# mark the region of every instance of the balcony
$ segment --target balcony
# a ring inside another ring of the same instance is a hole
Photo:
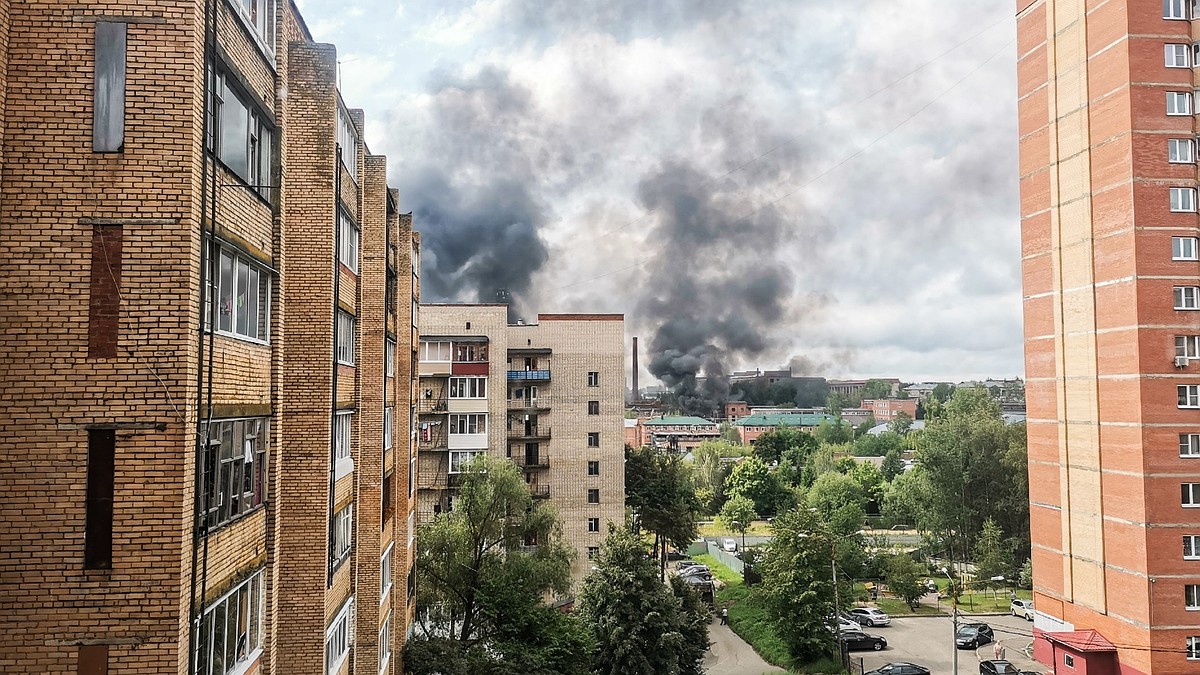
[[[551,437],[551,426],[537,426],[525,427],[521,427],[508,429],[508,439],[511,441],[528,441],[549,440]]]
[[[511,460],[521,468],[528,471],[529,470],[547,469],[551,466],[548,457],[549,453],[545,451],[540,451],[535,453],[529,452],[519,452],[515,453],[511,456]]]
[[[448,402],[446,398],[419,398],[417,404],[417,411],[421,414],[439,414],[446,413],[448,409]]]
[[[509,370],[507,378],[511,382],[517,381],[526,382],[542,382],[551,380],[551,371],[548,368],[544,369],[520,370]]]
[[[417,444],[418,450],[443,450],[448,448],[448,435],[444,428],[438,427],[418,431],[418,440]]]
[[[462,482],[461,478],[461,474],[449,474],[443,471],[435,472],[420,472],[418,475],[417,485],[418,489],[427,490],[443,490],[460,487]]]
[[[550,485],[530,484],[530,492],[533,499],[548,499],[550,496]]]
[[[515,399],[508,399],[508,410],[516,412],[525,411],[543,411],[550,410],[549,401],[545,399],[533,398],[519,398]]]

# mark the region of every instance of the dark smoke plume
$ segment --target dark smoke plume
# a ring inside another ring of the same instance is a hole
[[[774,257],[786,232],[784,218],[773,206],[762,207],[749,199],[714,190],[715,180],[687,163],[677,161],[666,164],[640,182],[639,197],[642,207],[654,211],[654,224],[648,238],[656,248],[654,262],[638,309],[650,320],[662,321],[649,343],[652,355],[648,370],[672,388],[685,415],[715,416],[730,394],[726,365],[731,359],[757,357],[776,344],[775,333],[792,295],[793,274],[786,264]]]

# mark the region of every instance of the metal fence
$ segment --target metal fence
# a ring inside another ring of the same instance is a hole
[[[715,541],[706,541],[707,549],[708,554],[713,556],[726,566],[739,575],[743,574],[743,564],[740,559],[723,550]]]

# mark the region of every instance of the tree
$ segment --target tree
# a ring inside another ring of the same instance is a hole
[[[886,564],[885,582],[890,590],[906,602],[912,611],[916,611],[922,596],[926,593],[927,589],[921,581],[921,569],[908,554],[899,554],[891,557]]]
[[[703,665],[710,645],[708,638],[708,626],[711,620],[711,614],[707,606],[691,586],[677,576],[673,576],[670,580],[672,592],[680,604],[679,624],[684,646],[679,656],[680,675],[703,675],[706,671]]]
[[[728,500],[721,510],[718,519],[721,525],[733,531],[744,533],[752,522],[758,517],[752,500],[742,495],[738,495]]]
[[[512,462],[481,455],[466,469],[454,511],[438,514],[418,531],[415,567],[418,605],[426,610],[429,620],[442,627],[453,627],[447,637],[413,641],[414,664],[429,663],[434,672],[448,668],[437,659],[469,664],[483,672],[502,672],[491,669],[496,663],[509,663],[523,672],[582,672],[574,656],[580,647],[580,630],[547,614],[556,611],[541,604],[546,593],[565,594],[569,589],[573,550],[560,541],[557,515],[548,504],[533,501],[519,470]],[[524,546],[530,542],[538,542],[531,550]],[[425,625],[426,637],[432,631]]]
[[[764,462],[755,455],[745,459],[735,466],[726,480],[725,491],[728,497],[745,496],[754,502],[756,512],[760,515],[774,514],[783,494],[783,490],[777,475],[771,472]]]
[[[1026,560],[1021,567],[1018,577],[1018,583],[1021,588],[1031,589],[1033,585],[1033,572],[1031,559],[1026,559]]]
[[[843,394],[839,393],[829,393],[826,402],[826,407],[831,415],[840,420],[842,412],[845,408],[852,407],[850,399]]]
[[[856,465],[846,474],[853,479],[862,489],[864,497],[863,505],[869,512],[871,503],[875,505],[874,513],[878,514],[878,510],[882,506],[884,490],[884,477],[872,462],[866,461],[856,462]]]
[[[873,415],[870,415],[861,423],[855,428],[853,434],[856,439],[865,436],[869,435],[870,430],[877,426],[877,423]]]
[[[707,622],[698,614],[697,601],[678,595],[660,580],[656,563],[648,554],[645,544],[634,532],[611,526],[594,562],[595,568],[582,583],[578,613],[590,631],[596,647],[592,654],[592,672],[598,675],[648,675],[657,673],[699,674],[708,647]]]
[[[904,445],[904,437],[893,432],[887,431],[879,434],[869,434],[858,436],[853,442],[853,454],[860,457],[873,456],[885,456],[891,449],[902,449]]]
[[[890,397],[892,393],[892,388],[891,384],[882,380],[874,379],[869,379],[859,391],[859,400],[869,400],[884,399]]]
[[[633,450],[627,454],[625,466],[626,504],[636,515],[635,528],[653,533],[655,550],[665,565],[665,550],[667,545],[686,549],[698,536],[696,514],[701,508],[688,468],[679,455],[647,447]]]
[[[774,536],[766,547],[766,553],[756,568],[762,576],[762,583],[754,592],[761,593],[774,631],[787,647],[789,654],[795,663],[807,663],[833,652],[833,634],[827,628],[830,618],[835,615],[833,586],[831,582],[831,559],[832,545],[828,536],[820,534],[823,526],[817,515],[802,507],[781,514],[773,523]],[[839,596],[845,601],[849,600],[849,586],[842,585],[846,592]]]
[[[897,449],[891,449],[886,454],[883,462],[880,467],[881,474],[886,481],[890,482],[897,476],[903,473],[903,464],[900,451]]]
[[[884,490],[884,501],[882,511],[885,520],[893,524],[904,524],[912,526],[922,531],[929,531],[933,526],[930,518],[933,487],[923,467],[918,466],[912,470],[898,474]]]
[[[908,433],[913,423],[913,418],[903,411],[899,411],[888,424],[888,430],[894,433],[902,436]]]
[[[821,422],[815,431],[815,438],[821,444],[836,444],[847,443],[852,440],[852,428],[849,423],[845,422],[839,418],[831,422],[827,420]]]
[[[707,514],[717,513],[726,500],[724,483],[728,473],[728,469],[722,460],[721,447],[719,443],[706,442],[699,445],[693,451],[692,477],[701,511]]]
[[[1002,533],[995,521],[990,518],[985,521],[974,548],[974,564],[976,579],[987,586],[991,586],[993,578],[1002,576],[1007,578],[1013,576],[1011,558],[1002,541]]]
[[[742,440],[740,432],[737,426],[728,422],[724,422],[719,426],[720,436],[721,440],[734,444],[741,444]]]
[[[784,454],[793,449],[799,449],[805,452],[815,449],[818,445],[815,438],[796,429],[784,426],[780,426],[760,435],[755,441],[753,448],[754,454],[769,464],[781,461]]]
[[[956,390],[956,386],[946,383],[940,383],[935,386],[931,392],[930,397],[940,403],[946,403],[952,397]]]

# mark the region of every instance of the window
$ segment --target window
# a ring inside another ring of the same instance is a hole
[[[487,381],[486,377],[452,377],[450,380],[450,398],[469,399],[484,399],[487,395]]]
[[[333,675],[337,673],[348,655],[350,647],[350,621],[354,600],[352,596],[345,603],[327,629],[326,638],[326,657],[327,675]]]
[[[1185,68],[1189,67],[1189,46],[1185,44],[1164,44],[1165,63],[1165,67],[1172,68]]]
[[[589,476],[599,476],[600,472],[600,462],[595,460],[588,461],[587,474]]]
[[[269,340],[271,284],[271,272],[252,259],[225,248],[213,241],[210,256],[209,288],[206,297],[205,326],[210,331],[215,320],[218,333],[265,342]],[[215,307],[212,300],[215,296],[216,300]]]
[[[381,526],[385,528],[391,517],[394,509],[394,493],[395,473],[393,471],[385,474],[383,481],[381,492]]]
[[[391,628],[393,612],[389,611],[383,625],[380,630],[379,635],[378,649],[379,657],[379,673],[386,673],[388,668],[390,658],[391,648],[390,640],[391,634]]]
[[[1168,139],[1168,159],[1170,163],[1182,163],[1187,164],[1194,163],[1194,141],[1191,139]]]
[[[454,356],[453,361],[457,363],[472,363],[487,362],[488,358],[487,353],[488,349],[488,345],[480,343],[462,343],[454,345]]]
[[[265,586],[262,571],[258,571],[214,602],[205,610],[201,620],[195,647],[197,667],[195,672],[205,675],[221,675],[244,672],[247,666],[259,658],[263,644],[264,590]]]
[[[1072,655],[1068,654],[1064,654],[1063,658],[1064,660],[1064,665],[1071,668],[1074,668],[1074,659]]]
[[[407,540],[407,550],[412,552],[415,539],[415,511],[409,513],[407,524],[407,531],[408,535]],[[451,496],[447,500],[452,500]],[[452,509],[452,501],[450,503]]]
[[[1200,585],[1188,584],[1185,587],[1185,609],[1191,611],[1200,611]]]
[[[587,415],[600,415],[600,401],[588,401]]]
[[[1200,456],[1200,434],[1179,434],[1179,453],[1181,457],[1195,457]]]
[[[587,377],[587,386],[592,387],[599,387],[599,371],[589,371]]]
[[[394,407],[386,407],[384,411],[384,450],[389,449],[393,446],[394,418]]]
[[[393,543],[389,545],[381,557],[380,568],[380,602],[382,603],[386,597],[392,586],[392,577],[391,575]]]
[[[1193,560],[1200,560],[1200,535],[1184,535],[1182,539],[1183,543],[1183,555],[1184,559]]]
[[[460,473],[466,470],[474,458],[483,452],[480,450],[471,450],[469,451],[450,451],[450,460],[449,473]]]
[[[1176,286],[1174,289],[1174,309],[1179,310],[1191,310],[1200,309],[1200,287],[1190,286]]]
[[[590,448],[598,448],[600,445],[599,432],[588,432],[587,437],[587,446]]]
[[[1173,212],[1196,212],[1195,193],[1195,189],[1182,187],[1172,187],[1170,190],[1170,210]]]
[[[359,272],[358,264],[358,255],[360,230],[358,225],[343,209],[338,208],[339,245],[339,262],[355,274]]]
[[[588,533],[596,533],[600,531],[600,518],[588,518]]]
[[[267,450],[269,435],[269,422],[267,418],[212,421],[208,424],[200,480],[201,511],[207,514],[206,525],[211,530],[261,506],[265,496]]]
[[[273,54],[275,45],[276,13],[276,0],[239,0],[241,1],[232,3],[241,10],[241,17],[243,22],[269,54]]]
[[[1196,660],[1200,659],[1200,636],[1190,636],[1186,638],[1186,654],[1188,660]]]
[[[355,317],[340,310],[337,313],[337,361],[342,364],[349,365],[355,365]]]
[[[1178,399],[1178,408],[1200,408],[1200,385],[1177,385]]]
[[[97,153],[114,153],[123,151],[124,138],[127,23],[97,21],[94,26],[93,149]]]
[[[1189,359],[1195,359],[1200,358],[1200,336],[1194,335],[1190,336],[1176,336],[1176,357],[1181,357]]]
[[[334,464],[335,480],[339,479],[353,471],[354,467],[351,450],[353,411],[335,413],[333,430],[334,438]]]
[[[450,362],[452,350],[450,342],[430,342],[422,341],[420,344],[419,361],[424,362]]]
[[[408,478],[409,495],[410,499],[415,496],[417,469],[417,461],[415,456],[410,459],[410,468]]]
[[[333,530],[332,535],[331,562],[333,569],[337,569],[348,556],[351,549],[353,529],[353,503],[349,503],[334,515],[332,525]]]
[[[1185,507],[1200,507],[1200,483],[1181,483],[1181,505]]]
[[[487,413],[472,413],[465,415],[450,415],[450,433],[455,434],[487,434]]]
[[[1163,19],[1184,20],[1189,19],[1189,14],[1187,10],[1187,0],[1163,0]]]
[[[396,341],[391,339],[387,339],[385,345],[385,377],[394,377],[395,373]]]
[[[1172,237],[1172,260],[1177,260],[1193,261],[1198,259],[1197,252],[1197,237]]]
[[[1167,115],[1191,115],[1191,98],[1192,96],[1190,92],[1178,92],[1172,91],[1166,93],[1166,107]]]
[[[115,430],[89,429],[87,435],[87,476],[85,513],[84,569],[110,569],[112,565],[113,502],[115,475]]]
[[[210,133],[206,141],[209,148],[228,169],[242,179],[263,198],[269,199],[271,194],[271,169],[273,140],[275,133],[264,112],[258,108],[253,99],[233,83],[234,77],[218,69],[214,72],[210,69],[213,80],[210,90],[209,123]]]
[[[599,552],[599,547],[593,546],[589,546],[587,549],[587,556],[588,560],[593,560],[598,556]]]
[[[600,503],[600,498],[599,489],[588,489],[587,494],[587,503],[592,504],[596,504]]]
[[[339,148],[341,162],[351,175],[354,181],[358,183],[357,164],[357,149],[358,135],[351,117],[343,105],[339,104],[337,116],[337,141]]]

